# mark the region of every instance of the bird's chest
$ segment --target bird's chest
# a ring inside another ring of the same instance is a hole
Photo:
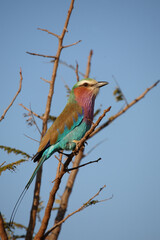
[[[74,129],[62,139],[59,143],[60,148],[66,150],[72,150],[76,147],[76,143],[73,141],[79,141],[85,134],[90,128],[90,124],[89,126],[86,122],[82,121],[82,123]]]

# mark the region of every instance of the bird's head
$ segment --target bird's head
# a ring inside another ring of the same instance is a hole
[[[87,79],[83,79],[80,81],[79,81],[73,86],[72,91],[73,92],[74,92],[75,97],[78,98],[85,98],[85,96],[88,97],[94,97],[94,98],[96,97],[98,93],[100,88],[108,84],[108,82],[102,81],[99,82],[94,79],[88,78]]]

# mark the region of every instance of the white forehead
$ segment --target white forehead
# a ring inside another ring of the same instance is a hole
[[[94,79],[84,79],[78,82],[79,87],[80,86],[84,84],[85,83],[87,83],[89,85],[94,85],[98,82]]]

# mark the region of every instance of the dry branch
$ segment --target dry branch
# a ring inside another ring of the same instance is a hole
[[[57,213],[53,226],[62,220],[64,217],[67,209],[69,198],[71,194],[75,181],[79,169],[77,168],[76,170],[72,171],[69,175],[67,183],[64,191],[62,196],[61,197],[61,201],[60,206]],[[47,240],[55,240],[57,239],[61,229],[61,224],[54,229],[53,230],[49,236],[48,236]],[[78,167],[80,163],[83,156],[83,154],[84,148],[80,150],[78,155],[75,158],[73,163],[73,167]]]
[[[67,169],[66,171],[69,172],[80,168],[90,164],[98,162],[97,163],[102,159],[100,158],[96,159],[98,160],[91,161],[78,166]]]
[[[71,0],[71,2],[63,29],[61,34],[58,38],[59,44],[58,42],[58,47],[56,55],[54,62],[52,74],[51,78],[50,87],[47,99],[46,107],[45,112],[43,119],[42,133],[42,137],[44,135],[47,129],[47,121],[49,116],[51,105],[52,98],[54,91],[54,85],[57,73],[58,66],[61,53],[61,52],[63,48],[63,41],[65,34],[66,33],[70,17],[73,9],[74,1],[75,0]],[[35,237],[35,239],[40,239],[43,235],[47,227],[50,215],[50,208],[49,210],[47,206],[46,209],[45,214],[43,218],[42,223],[38,232]],[[39,170],[38,172],[36,178],[35,189],[39,184],[39,190],[37,191],[40,191],[40,185],[38,181],[36,180],[39,178],[41,178],[41,172],[39,175]],[[54,199],[56,197],[51,195],[51,204],[49,205],[53,205]],[[30,221],[31,223],[32,213],[34,210],[34,205],[33,203],[30,217]],[[34,216],[34,223],[31,225],[35,225],[36,213],[35,211]],[[34,201],[37,197],[35,193],[34,192]],[[58,185],[58,181],[55,181],[55,182],[59,187],[60,181]],[[35,203],[37,204],[36,206],[38,207],[38,201]],[[42,167],[40,170],[40,171],[42,171]],[[33,232],[32,230],[32,234],[33,236]]]
[[[157,85],[160,81],[159,79],[158,81],[157,81],[143,92],[142,94],[131,102],[120,111],[116,114],[114,116],[110,117],[108,121],[107,121],[103,124],[97,128],[96,129],[90,136],[91,137],[93,136],[100,131],[106,127],[117,118],[123,114],[131,107],[143,98],[144,98],[147,93],[152,89],[157,86]]]
[[[69,67],[70,68],[76,72],[76,67],[72,66],[74,65],[68,64],[67,62],[60,60],[59,59],[59,63],[64,65],[65,66]],[[85,74],[79,71],[77,72],[83,77],[85,77]],[[51,62],[52,62],[52,61],[51,60]]]
[[[77,83],[79,81],[78,68],[78,66],[79,68],[78,63],[76,63],[76,67],[75,71],[77,80]]]
[[[36,29],[49,33],[47,34],[50,34],[58,38],[60,37],[60,36],[54,33],[49,31],[50,30],[39,28]]]
[[[50,233],[57,227],[61,225],[63,223],[70,217],[75,214],[81,211],[87,207],[91,205],[99,202],[100,201],[95,201],[94,203],[93,199],[99,195],[102,190],[107,186],[105,185],[101,188],[100,188],[98,192],[85,203],[79,208],[75,211],[69,214],[62,220],[56,224],[51,228],[47,231],[42,239],[45,239],[48,235]],[[112,199],[110,198],[105,200],[105,201],[110,200],[108,199]],[[101,200],[100,202],[102,202]]]
[[[56,58],[56,56],[47,55],[34,53],[26,51],[28,52],[25,53],[35,56],[37,56],[49,58]]]
[[[13,104],[16,98],[20,92],[22,87],[22,82],[23,78],[22,75],[22,71],[20,67],[20,79],[19,88],[16,94],[9,105],[4,111],[2,116],[1,116],[0,120],[1,122],[4,118],[6,114],[9,109]]]
[[[37,114],[28,108],[23,105],[24,104],[18,104],[22,107],[31,114],[32,114],[38,118],[41,118],[39,119],[43,120],[43,117]]]
[[[85,78],[88,78],[90,73],[91,65],[91,59],[93,54],[93,50],[90,50],[90,52],[88,58],[87,66],[86,71]]]
[[[76,42],[68,45],[62,46],[62,48],[66,48],[76,45],[82,41],[83,40],[80,40]]]
[[[44,78],[40,77],[41,80],[45,81],[45,82],[50,84],[52,82]]]

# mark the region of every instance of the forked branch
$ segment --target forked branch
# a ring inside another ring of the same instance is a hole
[[[75,214],[83,210],[87,207],[100,202],[105,201],[106,201],[112,198],[113,197],[100,201],[96,200],[92,200],[95,199],[106,186],[105,184],[103,187],[99,189],[99,191],[86,202],[79,208],[73,212],[69,214],[62,220],[56,224],[46,232],[42,239],[45,239],[52,231],[63,223],[70,217]]]

